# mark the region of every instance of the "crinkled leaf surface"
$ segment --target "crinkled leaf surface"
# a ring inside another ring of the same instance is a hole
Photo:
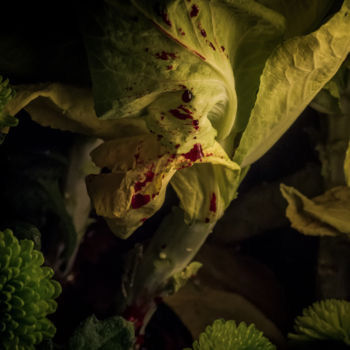
[[[313,304],[309,307],[303,310],[303,315],[296,318],[294,328],[296,333],[290,334],[288,335],[290,339],[300,341],[333,340],[341,341],[350,346],[350,302],[344,300],[328,299]]]
[[[93,315],[85,320],[75,331],[75,332],[69,341],[69,350],[131,350],[134,342],[134,328],[132,323],[127,321],[120,316],[116,316],[100,321]]]
[[[19,98],[10,106],[13,112],[25,106],[34,119],[42,124],[101,137],[108,141],[92,155],[96,164],[106,171],[99,175],[89,177],[88,188],[98,214],[105,216],[111,228],[125,238],[162,205],[167,184],[171,183],[178,195],[187,221],[196,220],[215,222],[235,196],[237,187],[241,179],[240,168],[248,165],[262,155],[285,131],[320,89],[334,74],[349,51],[349,37],[350,21],[346,14],[350,0],[346,0],[340,11],[319,28],[326,19],[330,1],[308,3],[280,1],[227,0],[115,1],[93,2],[93,6],[82,19],[83,34],[87,49],[93,85],[94,105],[91,94],[86,90],[59,85],[33,86],[19,91]],[[294,14],[304,10],[303,16],[293,23]],[[143,143],[144,155],[139,155],[138,145]]]
[[[350,22],[350,1],[345,0],[339,12],[317,30],[307,35],[295,37],[288,39],[273,52],[267,61],[260,79],[260,85],[255,104],[251,112],[248,124],[234,157],[235,161],[243,167],[252,163],[263,155],[279,138],[290,126],[326,83],[331,79],[347,56],[350,50],[350,38],[349,34]]]
[[[336,187],[328,191],[324,194],[310,200],[295,189],[282,184],[281,187],[281,192],[290,205],[287,208],[286,214],[295,229],[307,235],[326,236],[334,236],[340,234],[350,234],[350,188],[343,186]]]

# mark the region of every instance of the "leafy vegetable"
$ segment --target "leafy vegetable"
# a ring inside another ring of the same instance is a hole
[[[235,321],[225,321],[221,319],[215,321],[212,325],[207,327],[205,331],[199,336],[199,340],[193,343],[193,350],[268,350],[273,350],[277,348],[269,342],[270,341],[262,335],[264,334],[255,328],[254,323],[248,326],[242,321],[238,326]],[[188,350],[192,349],[184,349]]]
[[[24,240],[18,241],[11,230],[0,231],[0,306],[1,310],[0,319],[0,344],[2,349],[11,350],[15,348],[21,350],[34,350],[36,344],[40,343],[44,338],[50,338],[54,336],[56,330],[53,324],[45,316],[55,312],[57,305],[54,300],[60,294],[61,290],[59,283],[51,279],[53,272],[51,268],[47,267],[42,267],[44,260],[42,253],[33,249],[34,243],[30,240]]]
[[[341,341],[350,346],[350,302],[343,300],[328,299],[316,302],[309,307],[303,310],[303,315],[296,318],[294,327],[296,333],[290,334],[288,335],[290,339],[300,341],[332,340]]]
[[[310,200],[295,189],[282,184],[281,187],[282,194],[290,205],[287,207],[286,214],[295,229],[307,235],[326,236],[335,236],[341,234],[345,234],[350,235],[350,187],[336,187],[328,191],[324,194]]]
[[[249,165],[265,153],[280,137],[319,91],[334,75],[350,50],[349,28],[350,20],[348,15],[350,0],[345,0],[338,12],[329,17],[333,2],[274,1],[200,0],[193,2],[176,0],[170,1],[134,1],[95,1],[89,14],[81,16],[91,72],[96,112],[100,119],[94,113],[92,97],[87,90],[55,84],[18,87],[18,98],[8,107],[13,113],[25,107],[34,120],[42,124],[101,137],[107,141],[93,153],[94,162],[105,172],[88,178],[88,189],[97,213],[105,217],[112,230],[121,237],[127,237],[162,205],[166,188],[169,182],[178,194],[186,222],[202,221],[215,223],[235,196],[237,188]],[[302,10],[304,14],[295,21],[295,14]]]
[[[76,330],[69,342],[68,350],[131,350],[134,340],[134,328],[132,323],[125,320],[119,316],[112,317],[106,320],[100,321],[93,315],[92,315],[83,322]]]

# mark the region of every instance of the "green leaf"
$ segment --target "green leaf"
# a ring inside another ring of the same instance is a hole
[[[323,195],[316,197],[311,200],[292,187],[281,184],[281,190],[282,194],[289,204],[286,211],[286,214],[295,229],[307,235],[322,236],[335,236],[341,234],[350,235],[350,187],[336,187],[328,191]]]
[[[350,26],[350,0],[345,0],[339,12],[317,30],[307,35],[295,37],[287,40],[274,51],[267,61],[260,79],[260,85],[255,105],[252,110],[247,127],[243,134],[241,141],[233,159],[243,167],[252,163],[263,155],[280,137],[290,126],[321,89],[335,74],[350,51],[350,38],[348,34]]]
[[[121,237],[127,237],[162,205],[166,188],[169,181],[179,196],[187,224],[195,220],[216,222],[236,195],[237,188],[243,177],[240,168],[246,167],[270,148],[285,131],[322,87],[333,76],[348,53],[350,46],[349,36],[350,21],[346,14],[350,0],[345,1],[341,10],[328,20],[330,2],[273,1],[199,0],[195,3],[181,0],[161,1],[106,1],[102,2],[94,1],[82,18],[84,39],[86,43],[91,73],[94,102],[88,90],[55,84],[18,87],[17,97],[7,108],[13,114],[25,107],[34,120],[44,125],[100,137],[107,141],[93,155],[96,165],[110,172],[88,177],[89,193],[97,213],[105,217],[112,230]],[[300,20],[293,22],[293,16],[301,10],[305,11]],[[147,173],[154,172],[153,180],[148,182]],[[146,149],[143,157],[137,158],[142,148]],[[122,155],[115,152],[108,153],[114,146]],[[212,210],[211,203],[216,200],[216,211]]]
[[[134,342],[134,328],[132,323],[127,321],[120,316],[116,316],[100,321],[93,315],[85,320],[75,331],[73,335],[70,339],[68,349],[71,350],[131,350]]]
[[[295,332],[288,335],[290,339],[302,342],[321,340],[334,340],[343,342],[349,346],[350,344],[350,302],[343,300],[329,299],[316,302],[309,307],[303,310],[302,316],[298,316],[295,320],[294,328]]]
[[[193,343],[193,350],[275,350],[276,348],[267,338],[263,336],[263,333],[255,328],[254,324],[247,326],[243,321],[237,325],[235,321],[227,321],[220,319],[215,321],[212,325],[207,327],[205,331],[200,335],[198,340]],[[190,349],[183,349],[186,350],[192,350]]]

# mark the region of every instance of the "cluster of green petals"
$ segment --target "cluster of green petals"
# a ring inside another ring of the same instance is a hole
[[[57,309],[57,303],[53,300],[61,293],[61,288],[59,283],[51,279],[53,275],[53,270],[48,267],[42,267],[44,260],[43,254],[37,250],[33,249],[34,245],[33,241],[26,239],[20,241],[16,238],[11,230],[7,229],[2,232],[0,230],[0,348],[6,350],[34,350],[36,344],[39,344],[43,339],[53,337],[56,330],[53,324],[45,316],[52,313]]]
[[[247,325],[246,323],[242,322],[237,325],[234,320],[227,321],[220,319],[215,321],[211,326],[207,326],[206,330],[200,335],[198,340],[193,343],[193,350],[275,350],[276,348],[263,334],[261,331],[257,330],[254,324]],[[192,349],[184,349],[188,350]]]
[[[344,342],[348,347],[350,344],[350,302],[344,300],[326,299],[315,303],[303,310],[303,315],[296,318],[294,328],[296,333],[289,334],[289,338],[296,341],[306,342],[315,341],[322,341],[326,340]]]

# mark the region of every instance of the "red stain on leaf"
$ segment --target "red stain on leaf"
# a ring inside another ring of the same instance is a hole
[[[207,59],[205,57],[196,51],[194,49],[193,53],[203,60],[205,61]]]
[[[183,94],[182,95],[182,99],[185,103],[189,103],[192,99],[192,94],[190,90],[185,90]]]
[[[162,12],[162,16],[163,22],[167,24],[167,25],[171,27],[172,25],[172,24],[167,13],[166,12]]]
[[[151,198],[150,199],[150,195],[149,195],[136,194],[132,197],[131,206],[133,209],[137,209],[145,205],[150,202]]]
[[[163,51],[160,53],[156,53],[156,58],[164,60],[174,59],[176,58],[176,54],[174,53],[170,53]]]
[[[180,147],[180,144],[176,144],[175,147],[176,149]]]
[[[190,17],[196,17],[198,15],[199,11],[199,9],[197,5],[192,5],[191,11],[190,13]]]
[[[192,117],[189,112],[182,113],[179,109],[179,108],[177,109],[173,109],[168,111],[172,114],[172,115],[178,119],[184,120],[188,119],[192,119]]]
[[[193,120],[192,123],[193,127],[197,130],[199,129],[199,121],[197,120]]]
[[[173,66],[172,65],[168,65],[167,68],[167,70],[172,70],[173,68]]]
[[[135,192],[137,192],[141,190],[148,182],[152,182],[154,178],[154,174],[153,171],[149,170],[146,174],[146,179],[144,181],[140,182],[136,182],[134,186]]]
[[[205,223],[209,223],[210,219],[209,221],[209,218],[206,218],[205,221]]]
[[[222,51],[224,52],[225,51],[225,47],[223,46],[221,46]]]
[[[193,162],[200,159],[204,156],[203,153],[201,145],[197,143],[193,147],[188,153],[183,154],[183,156],[187,159],[191,160]]]
[[[139,222],[144,222],[149,218],[143,218],[139,220],[141,221]]]
[[[215,213],[217,209],[216,204],[216,197],[215,193],[212,193],[212,196],[210,202],[210,209],[209,207],[210,211],[211,211]]]
[[[216,49],[212,42],[210,42],[209,45],[215,52],[216,50]]]

